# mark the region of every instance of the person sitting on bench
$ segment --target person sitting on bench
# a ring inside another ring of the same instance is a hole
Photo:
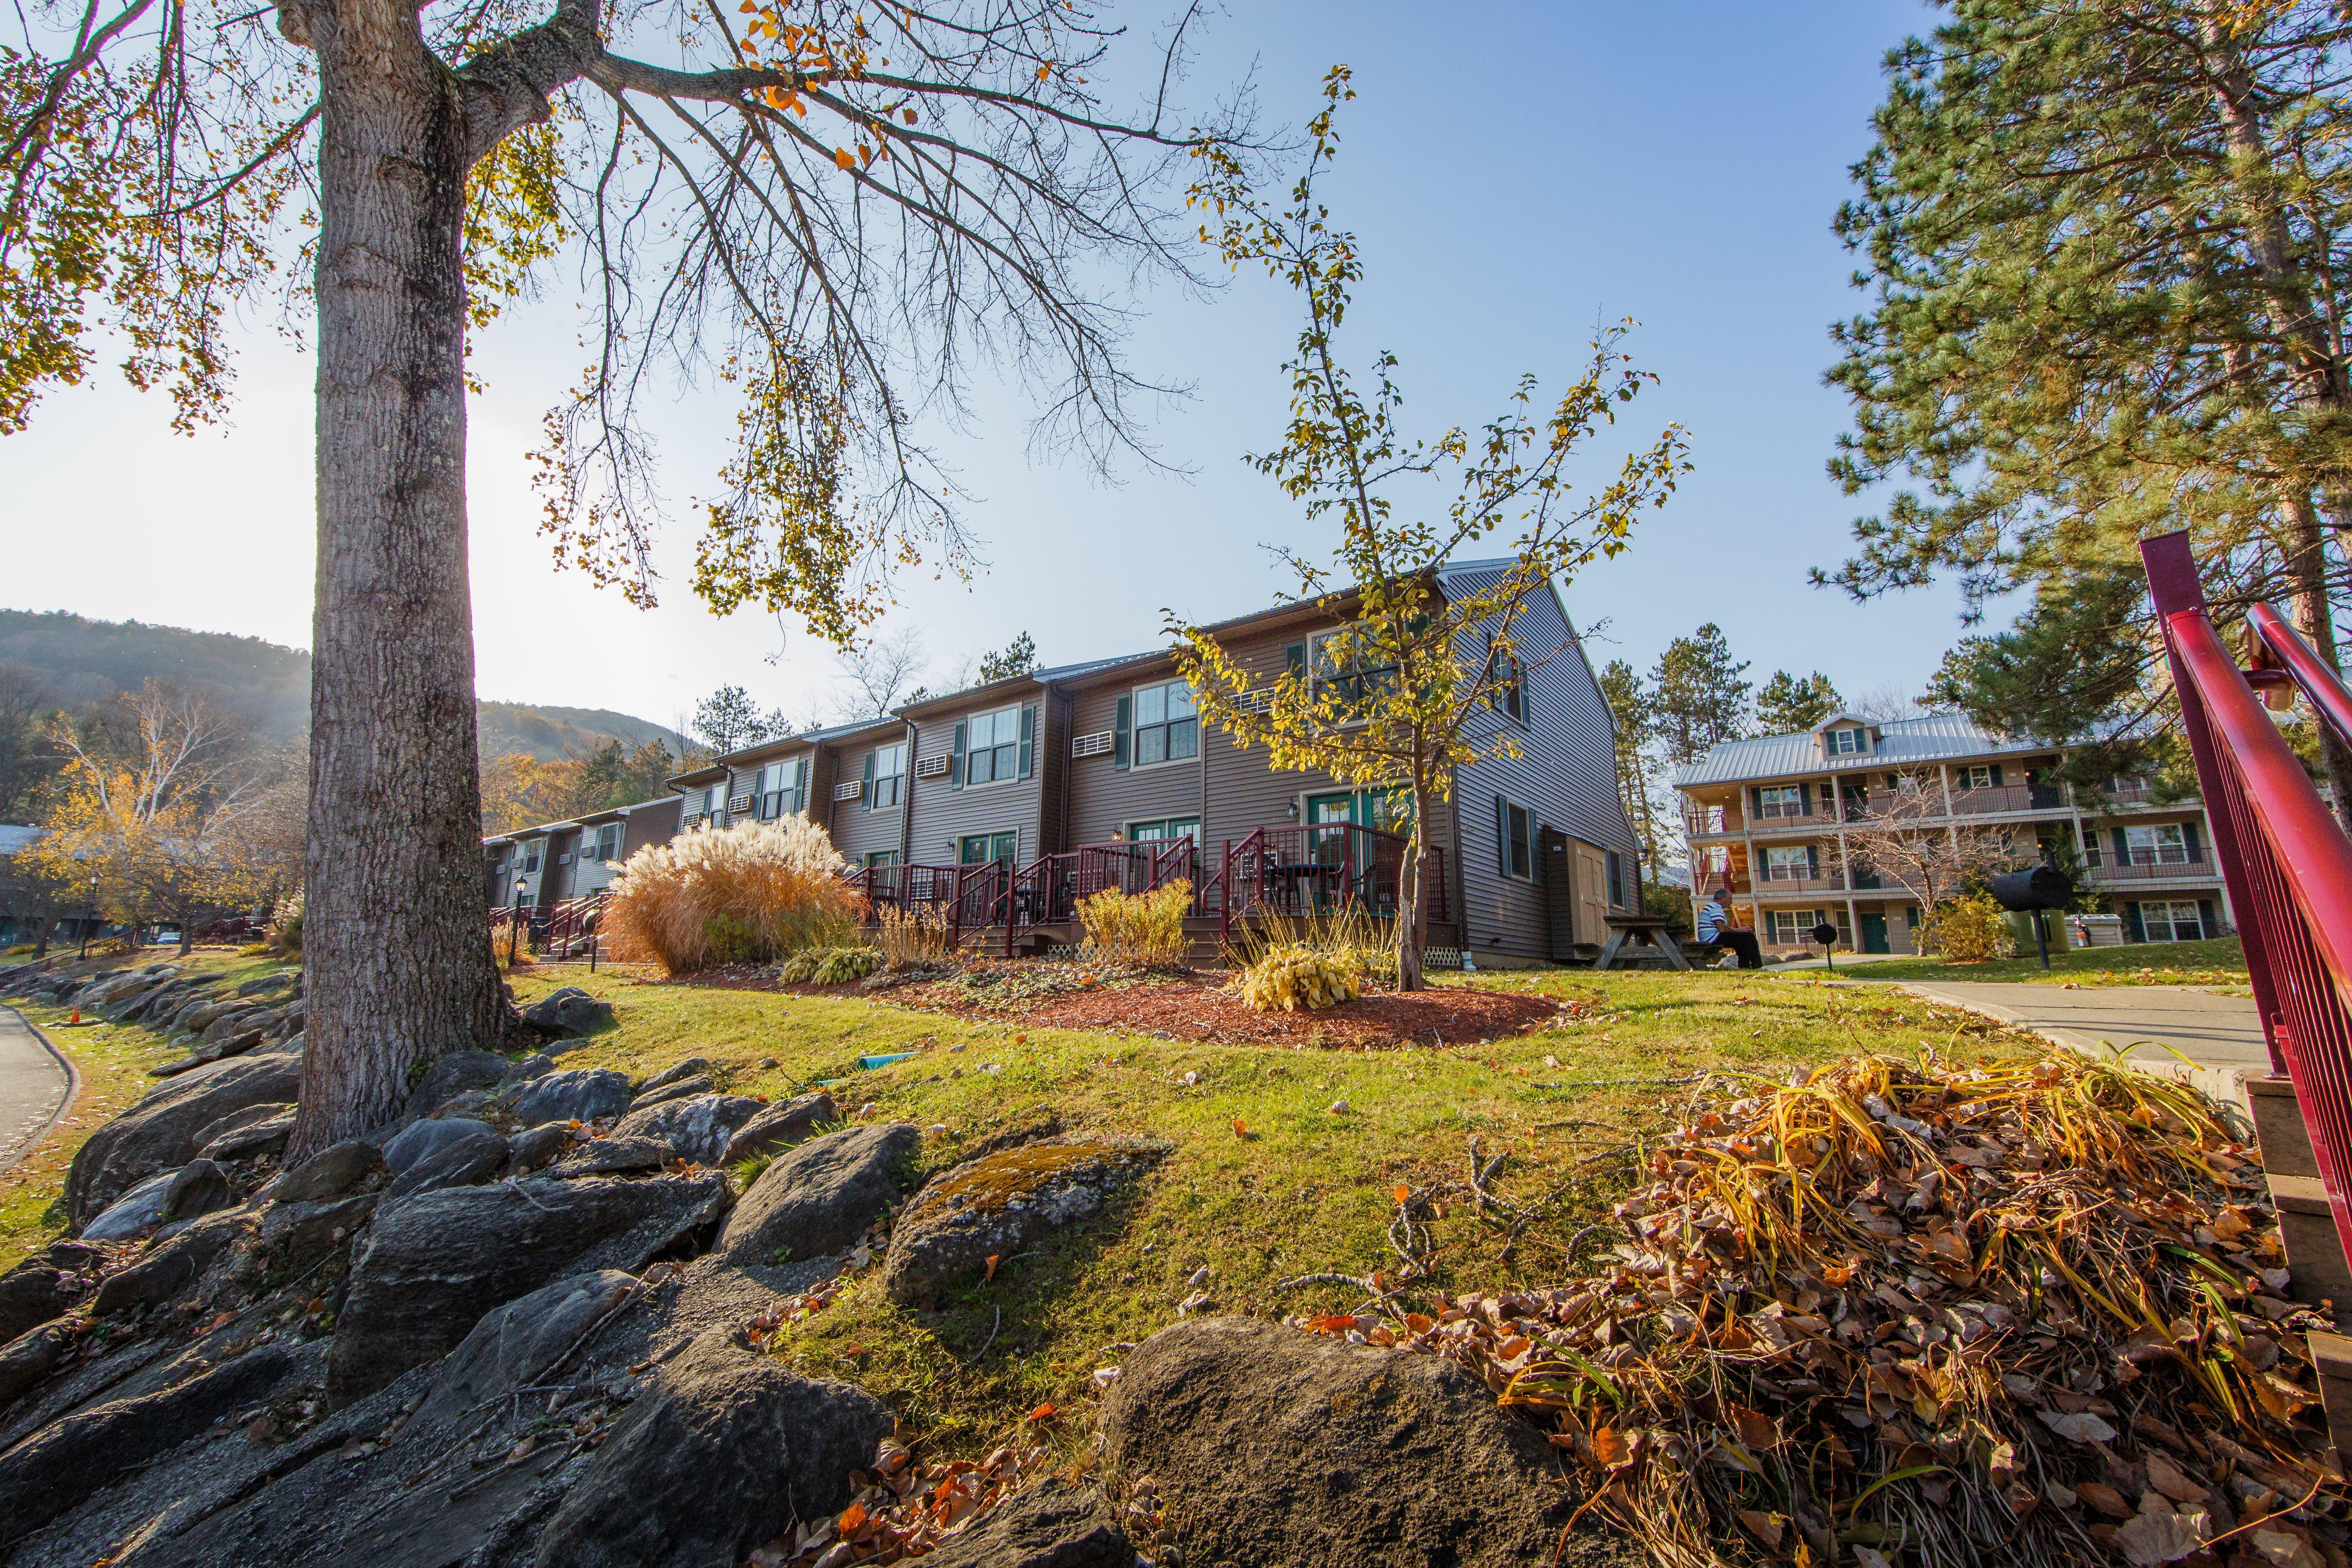
[[[1757,936],[1752,931],[1729,926],[1722,900],[1729,895],[1727,886],[1716,889],[1696,912],[1695,935],[1697,944],[1703,947],[1729,950],[1737,955],[1738,968],[1755,969],[1762,967]]]

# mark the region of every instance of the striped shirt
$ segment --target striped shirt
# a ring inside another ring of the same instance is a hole
[[[1696,938],[1702,942],[1713,941],[1717,937],[1727,919],[1725,910],[1719,902],[1711,899],[1698,909],[1696,920]]]

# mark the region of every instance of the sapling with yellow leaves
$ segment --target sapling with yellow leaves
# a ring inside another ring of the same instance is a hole
[[[1573,637],[1527,635],[1529,604],[1590,563],[1622,552],[1640,514],[1663,504],[1687,467],[1685,432],[1670,423],[1653,443],[1624,457],[1613,481],[1591,495],[1575,495],[1564,473],[1570,458],[1654,379],[1621,351],[1623,325],[1598,333],[1586,363],[1548,412],[1538,412],[1538,378],[1523,374],[1502,413],[1473,431],[1458,426],[1417,440],[1398,429],[1394,355],[1375,355],[1369,394],[1343,363],[1335,343],[1363,268],[1355,236],[1333,226],[1315,182],[1337,152],[1336,108],[1353,95],[1345,66],[1327,75],[1323,109],[1309,123],[1307,164],[1279,209],[1254,189],[1245,163],[1230,147],[1211,143],[1193,154],[1206,165],[1189,199],[1204,219],[1200,234],[1236,270],[1256,265],[1302,295],[1308,318],[1284,368],[1291,382],[1291,416],[1279,448],[1249,458],[1315,521],[1336,523],[1339,536],[1328,553],[1277,549],[1297,584],[1286,598],[1330,612],[1339,624],[1314,642],[1310,666],[1263,683],[1235,661],[1211,631],[1169,616],[1200,714],[1244,749],[1263,744],[1276,769],[1320,770],[1340,783],[1410,801],[1410,843],[1400,875],[1395,935],[1401,988],[1420,988],[1427,913],[1423,886],[1431,807],[1450,797],[1457,770],[1484,759],[1520,755],[1513,730],[1496,714],[1520,702],[1528,676],[1552,660],[1577,658]],[[1498,545],[1508,553],[1504,568],[1440,587],[1438,573],[1471,549]],[[1398,506],[1390,492],[1430,479],[1452,479],[1454,500],[1433,513]]]

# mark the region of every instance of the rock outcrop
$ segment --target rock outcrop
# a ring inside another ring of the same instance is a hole
[[[899,1169],[919,1155],[921,1135],[911,1124],[847,1129],[805,1142],[772,1162],[739,1202],[719,1239],[721,1258],[736,1266],[821,1257],[846,1249],[898,1199]]]
[[[754,1098],[704,1092],[670,1099],[643,1108],[634,1105],[613,1129],[613,1136],[652,1138],[667,1144],[679,1157],[701,1165],[719,1165],[738,1129],[765,1109],[765,1103]]]
[[[291,1104],[299,1091],[301,1071],[299,1056],[272,1054],[236,1058],[199,1068],[163,1083],[128,1110],[95,1130],[76,1153],[66,1181],[64,1199],[68,1217],[77,1227],[86,1224],[137,1183],[160,1172],[175,1171],[200,1153],[199,1135],[231,1114],[262,1103]]]
[[[1024,1144],[966,1163],[935,1178],[919,1192],[895,1225],[885,1269],[885,1288],[894,1301],[927,1305],[944,1288],[984,1274],[992,1258],[1008,1258],[1050,1231],[1096,1211],[1108,1195],[1162,1152],[1158,1145],[1075,1140]]]

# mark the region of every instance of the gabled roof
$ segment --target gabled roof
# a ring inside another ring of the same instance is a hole
[[[1874,729],[1882,728],[1880,722],[1860,713],[1842,710],[1825,716],[1811,726],[1808,733],[1817,735],[1832,728],[1859,725]]]
[[[1865,754],[1823,757],[1815,731],[1801,731],[1719,743],[1696,762],[1677,771],[1672,781],[1676,788],[1840,771],[1882,771],[1928,763],[2022,753],[2048,752],[2055,748],[2049,742],[1998,734],[1958,714],[1934,714],[1916,719],[1872,722],[1881,731],[1874,750]]]

